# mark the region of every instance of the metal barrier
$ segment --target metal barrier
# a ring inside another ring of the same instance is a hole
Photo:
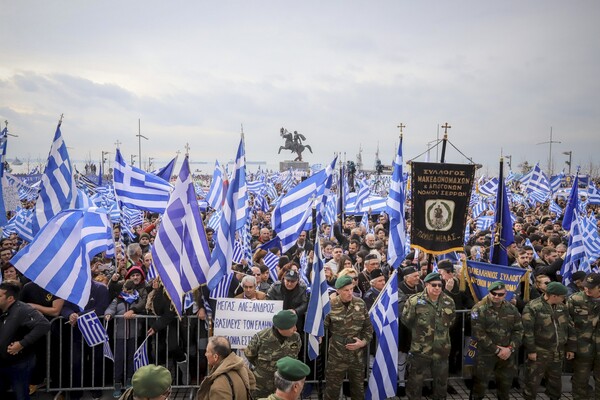
[[[46,391],[114,390],[115,382],[121,382],[124,389],[128,383],[127,378],[133,374],[133,353],[140,346],[152,324],[159,317],[138,315],[128,321],[122,316],[115,316],[108,325],[110,344],[115,360],[111,361],[103,355],[103,346],[99,345],[91,348],[85,343],[78,328],[72,326],[62,317],[53,319],[51,332],[47,335],[45,361],[47,385]],[[150,363],[165,365],[173,375],[173,387],[177,389],[197,389],[207,372],[207,366],[204,354],[208,338],[208,330],[204,320],[200,320],[195,316],[186,316],[179,320],[175,320],[164,329],[149,337],[147,346]],[[313,361],[308,360],[307,348],[303,346],[300,358],[311,367],[311,374],[305,382],[316,385],[317,390],[321,391],[321,384],[325,382],[325,373],[328,342],[326,334],[321,347],[321,356]],[[468,329],[467,310],[457,311],[461,344],[465,344],[465,333]],[[365,353],[366,360],[365,381],[369,378],[369,345]],[[187,363],[177,363],[175,359],[181,351],[187,355]],[[466,377],[461,367],[461,373],[452,375],[450,379],[461,379]],[[462,361],[465,346],[461,345],[460,355]],[[302,343],[307,343],[305,335]]]

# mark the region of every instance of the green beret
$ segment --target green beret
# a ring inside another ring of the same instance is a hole
[[[350,276],[346,275],[344,275],[336,280],[335,284],[335,288],[338,289],[340,289],[348,285],[352,284],[352,279]]]
[[[546,293],[549,295],[557,295],[561,296],[563,295],[567,295],[568,291],[567,287],[562,284],[558,282],[552,282],[547,285]]]
[[[439,273],[433,272],[431,273],[430,273],[425,277],[424,282],[438,281],[442,281],[442,279]]]
[[[134,374],[132,378],[132,382],[133,392],[136,397],[149,398],[157,397],[165,393],[171,386],[172,376],[167,368],[151,364],[139,368]]]
[[[499,289],[505,289],[505,283],[502,281],[494,281],[489,287],[489,291],[491,291]]]
[[[278,360],[276,364],[279,375],[283,378],[289,381],[299,381],[301,380],[310,374],[310,368],[303,362],[293,358],[287,356]]]
[[[273,316],[273,323],[275,327],[279,329],[286,330],[291,328],[296,325],[297,321],[297,315],[293,312],[289,310],[282,310]]]

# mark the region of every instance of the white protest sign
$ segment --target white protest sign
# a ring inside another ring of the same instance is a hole
[[[255,300],[235,299],[219,298],[217,302],[215,313],[216,317],[213,322],[214,332],[214,336],[224,336],[228,338],[233,349],[245,349],[253,336],[264,328],[271,327],[273,316],[283,309],[283,301],[265,300]]]

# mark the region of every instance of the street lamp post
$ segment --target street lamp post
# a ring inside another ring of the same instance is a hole
[[[149,140],[148,138],[142,135],[141,134],[141,119],[138,119],[138,134],[135,136],[139,138],[138,139],[139,146],[138,159],[140,162],[140,168],[142,168],[141,162],[142,163],[141,143],[141,139],[143,138],[147,140]]]

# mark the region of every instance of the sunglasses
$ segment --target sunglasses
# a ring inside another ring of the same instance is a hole
[[[506,295],[506,292],[495,292],[494,291],[490,292],[491,295],[495,297],[502,297]]]
[[[440,283],[432,283],[429,285],[435,288],[441,288],[442,286],[442,284]]]

